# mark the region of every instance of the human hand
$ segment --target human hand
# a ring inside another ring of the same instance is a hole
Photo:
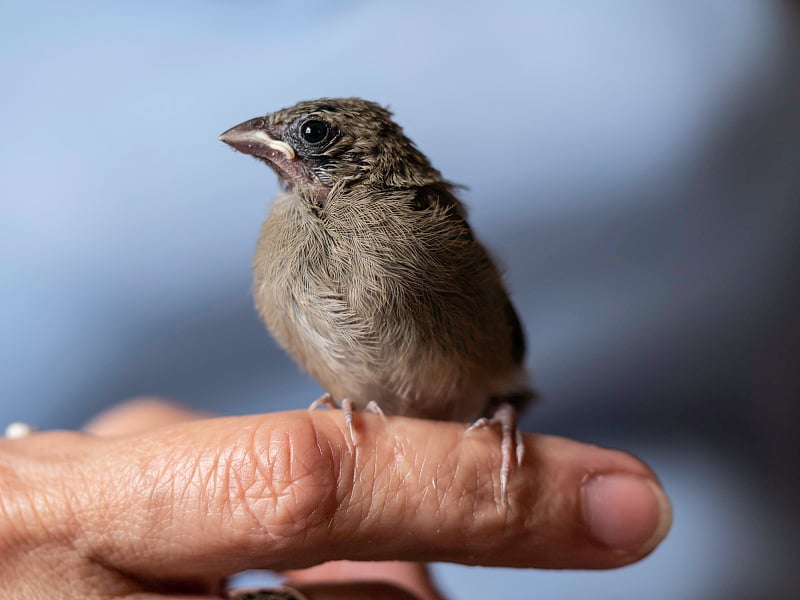
[[[336,413],[304,411],[187,421],[197,415],[167,404],[148,402],[128,404],[92,422],[85,433],[41,432],[20,440],[0,440],[0,587],[3,597],[19,595],[36,598],[130,597],[154,599],[178,596],[193,599],[220,597],[226,576],[255,567],[285,572],[289,583],[313,600],[332,598],[439,598],[421,566],[401,563],[320,563],[340,559],[355,561],[447,561],[479,565],[557,568],[610,568],[634,562],[649,553],[668,532],[671,508],[651,471],[628,454],[543,435],[525,435],[526,459],[510,480],[507,506],[499,501],[498,461],[500,451],[491,431],[464,436],[464,425],[402,418],[360,415],[359,445],[353,449]]]

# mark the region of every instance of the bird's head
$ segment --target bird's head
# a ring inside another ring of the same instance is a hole
[[[343,189],[351,185],[364,184],[380,187],[410,187],[441,181],[441,176],[392,119],[389,111],[375,103],[358,98],[323,98],[318,100],[300,102],[292,107],[246,121],[224,132],[219,139],[241,152],[252,155],[267,163],[289,189],[307,191],[318,197],[324,197],[333,189]]]

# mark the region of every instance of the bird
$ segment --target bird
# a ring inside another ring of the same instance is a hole
[[[258,313],[281,347],[328,392],[315,404],[341,405],[354,443],[353,411],[364,409],[401,416],[472,423],[469,430],[498,424],[501,431],[501,490],[505,499],[510,470],[523,461],[524,449],[516,417],[535,397],[524,362],[527,339],[500,272],[468,223],[466,206],[456,196],[459,187],[444,178],[393,119],[392,112],[377,103],[354,97],[310,100],[238,124],[219,135],[222,142],[267,164],[277,175],[281,190],[273,201],[260,231],[253,260],[253,296]]]

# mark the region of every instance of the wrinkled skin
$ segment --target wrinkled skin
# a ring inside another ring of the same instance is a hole
[[[420,565],[394,562],[325,562],[346,559],[361,561],[444,561],[513,567],[608,568],[629,564],[648,554],[666,534],[670,521],[669,505],[650,469],[628,454],[553,437],[526,434],[524,442],[532,459],[521,466],[512,481],[512,504],[499,506],[498,448],[489,435],[464,436],[459,424],[389,417],[384,428],[379,418],[370,414],[360,442],[365,451],[351,452],[343,441],[347,433],[335,412],[305,411],[210,419],[174,405],[149,400],[130,403],[101,416],[87,426],[87,432],[41,432],[20,440],[0,439],[0,592],[2,598],[113,598],[206,600],[217,597],[227,576],[244,569],[264,568],[281,571],[312,600],[376,598],[439,598]],[[405,460],[397,461],[399,446]]]

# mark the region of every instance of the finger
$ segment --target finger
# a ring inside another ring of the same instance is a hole
[[[143,577],[221,576],[248,568],[296,569],[333,559],[439,561],[523,567],[604,568],[628,564],[649,553],[665,535],[672,517],[667,499],[649,468],[627,454],[542,435],[525,435],[526,461],[511,475],[507,506],[500,502],[500,449],[493,434],[464,436],[463,425],[392,417],[385,426],[380,419],[361,414],[362,429],[357,447],[350,451],[339,412],[300,412],[198,421],[161,429],[130,439],[93,439],[94,450],[81,467],[99,477],[92,494],[83,491],[77,513],[89,515],[83,529],[93,554],[114,568]]]
[[[433,582],[426,564],[413,562],[373,562],[331,561],[307,569],[284,572],[288,579],[289,585],[297,587],[313,583],[326,582],[338,582],[367,581],[391,583],[398,587],[406,590],[421,600],[442,600],[442,596]]]
[[[127,435],[145,431],[162,426],[211,416],[166,400],[154,397],[141,397],[122,403],[103,412],[95,417],[84,426],[84,431],[98,435],[110,436],[117,435]]]

